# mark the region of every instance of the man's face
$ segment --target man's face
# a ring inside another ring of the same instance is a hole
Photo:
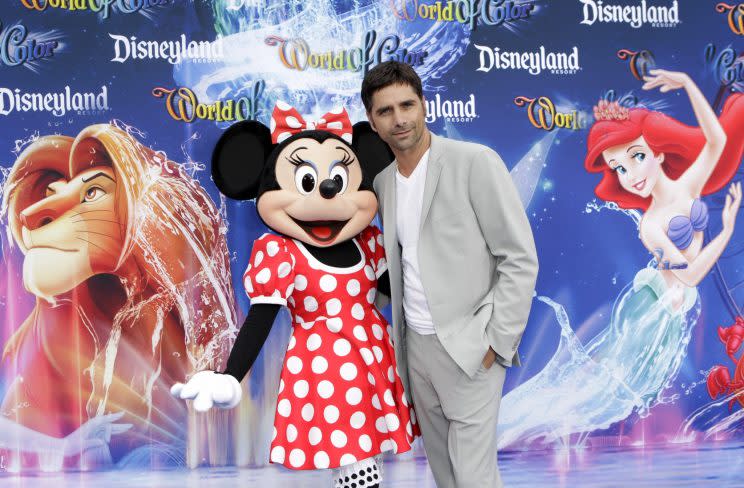
[[[409,84],[393,84],[376,91],[372,96],[371,110],[366,113],[372,127],[387,144],[396,152],[405,152],[417,146],[423,138],[426,128],[425,124],[426,110],[423,99],[418,96]]]

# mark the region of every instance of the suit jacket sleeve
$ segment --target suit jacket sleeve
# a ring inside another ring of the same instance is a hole
[[[490,251],[498,259],[491,291],[493,302],[493,311],[487,327],[487,337],[489,344],[500,357],[511,363],[521,339],[530,311],[538,269],[537,255],[530,225],[516,188],[507,169],[498,154],[487,147],[475,154],[470,166],[469,183],[469,196],[481,231]]]

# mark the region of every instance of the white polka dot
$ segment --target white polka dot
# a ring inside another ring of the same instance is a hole
[[[276,446],[272,449],[271,454],[271,461],[275,463],[283,463],[285,459],[285,451],[283,447],[280,446]]]
[[[294,335],[292,335],[289,342],[288,349],[286,350],[291,350],[295,347],[296,343],[296,339]]]
[[[270,123],[270,131],[271,133],[275,132],[276,128],[276,122],[274,118],[272,117],[271,116]]]
[[[335,423],[338,420],[340,413],[338,408],[332,405],[328,405],[324,410],[324,417],[326,421],[331,424]]]
[[[313,372],[317,374],[322,374],[327,370],[328,366],[328,362],[324,357],[320,356],[316,356],[312,361],[311,367]]]
[[[314,416],[314,406],[310,403],[308,403],[303,406],[301,413],[303,420],[307,421],[309,422]]]
[[[362,397],[362,393],[360,389],[356,387],[353,387],[346,391],[346,400],[348,404],[353,405],[358,405],[361,401]]]
[[[357,304],[353,305],[352,310],[351,312],[353,317],[358,320],[362,320],[364,318],[365,314],[364,309],[361,304],[357,303]]]
[[[372,252],[373,254],[374,252],[376,247],[376,243],[374,237],[368,240],[368,246]]]
[[[296,428],[293,424],[289,424],[287,427],[286,432],[286,436],[288,441],[290,442],[294,442],[297,438],[298,432]]]
[[[335,129],[341,129],[344,127],[343,126],[342,122],[338,121],[334,121],[326,124],[327,129],[328,128]]]
[[[394,442],[388,439],[383,441],[380,446],[380,450],[384,452],[389,451],[393,451],[397,450],[397,447]]]
[[[290,453],[290,464],[294,467],[298,467],[302,466],[305,462],[306,458],[305,453],[300,449],[293,449]]]
[[[276,427],[273,427],[272,440],[272,441],[276,438],[277,434],[277,430]]]
[[[350,296],[357,296],[360,292],[360,285],[359,281],[355,279],[351,279],[347,284],[346,288]]]
[[[306,288],[308,283],[307,278],[303,275],[296,275],[294,280],[295,288],[299,291],[304,291]]]
[[[411,410],[410,413],[411,421],[413,425],[416,425],[417,422],[416,419],[415,411],[413,410]]]
[[[387,375],[389,382],[393,383],[395,379],[394,372],[394,370],[392,366],[391,366],[388,368]]]
[[[330,332],[334,333],[338,333],[342,329],[343,323],[342,319],[338,318],[339,317],[335,317],[333,318],[329,318],[326,322],[326,326]]]
[[[294,283],[291,283],[287,288],[285,297],[286,296],[290,298],[287,299],[292,301],[291,302],[294,306],[294,299],[293,299],[289,296],[292,295],[292,294],[294,290]]]
[[[372,398],[372,404],[375,409],[380,410],[381,410],[381,404],[379,398],[377,394],[374,394]]]
[[[335,277],[331,275],[326,274],[320,278],[320,288],[325,292],[331,292],[335,290],[337,285],[337,281]]]
[[[330,460],[328,454],[323,451],[318,451],[314,456],[314,464],[317,469],[324,469],[328,468],[330,464]]]
[[[400,420],[396,414],[390,413],[385,415],[385,421],[387,425],[388,431],[395,431],[399,428],[400,424]]]
[[[407,407],[408,406],[408,402],[405,394],[404,392],[401,396],[401,401],[403,405]]]
[[[329,300],[326,304],[326,310],[329,316],[333,316],[337,315],[341,312],[342,305],[340,299],[334,298]]]
[[[348,440],[346,435],[343,431],[339,430],[334,430],[331,434],[331,441],[334,446],[338,448],[342,448],[346,445]]]
[[[305,380],[300,380],[295,383],[293,388],[295,395],[299,398],[305,398],[309,391],[309,383]]]
[[[375,385],[375,379],[371,372],[369,373],[368,374],[368,380],[371,385]]]
[[[360,325],[356,325],[353,330],[353,333],[356,338],[361,341],[367,341],[368,337],[366,331],[364,327]]]
[[[380,233],[378,233],[377,236],[377,241],[380,246],[383,246],[383,235]]]
[[[283,399],[278,403],[277,410],[278,414],[284,417],[288,417],[290,415],[291,411],[291,404],[288,399]]]
[[[292,128],[298,128],[302,127],[302,123],[295,117],[290,115],[291,116],[287,116],[285,120],[287,125]]]
[[[250,276],[246,275],[244,281],[244,287],[249,294],[254,292],[254,290]]]
[[[374,303],[376,296],[376,288],[371,288],[367,293],[366,299],[369,304],[370,304]]]
[[[349,144],[353,143],[352,142],[352,134],[350,133],[343,133],[341,136],[341,138]]]
[[[390,389],[386,389],[383,398],[386,404],[390,406],[395,406],[395,403],[393,395]]]
[[[277,100],[276,105],[277,108],[282,111],[287,111],[291,110],[292,107],[288,104],[285,102],[281,100]]]
[[[279,266],[278,269],[277,274],[279,278],[283,278],[290,274],[290,270],[291,272],[291,267],[290,263],[286,262],[282,262]]]
[[[385,270],[387,265],[386,260],[385,258],[380,258],[377,264],[377,268],[379,273],[379,270]]]
[[[340,462],[340,463],[343,467],[343,465],[347,465],[355,463],[357,461],[356,457],[350,454],[345,454],[341,457]]]
[[[266,248],[267,254],[271,257],[275,256],[278,252],[280,248],[278,243],[274,241],[272,241],[268,243]]]
[[[309,431],[308,436],[308,440],[311,445],[316,445],[320,443],[322,439],[322,431],[317,427],[312,427]]]
[[[306,310],[310,312],[312,312],[316,311],[318,307],[318,303],[316,299],[315,298],[311,296],[307,296],[304,300],[304,305]]]
[[[350,425],[355,429],[360,429],[364,426],[366,419],[365,413],[358,411],[351,415],[350,421]]]
[[[273,297],[280,298],[281,298],[281,294],[279,290],[277,289],[276,291],[275,289],[271,296]]]
[[[376,430],[382,433],[387,433],[387,425],[385,421],[385,417],[381,416],[380,418],[379,416],[375,423]]]
[[[293,356],[287,359],[287,367],[289,371],[293,374],[297,374],[301,371],[303,366],[302,362],[298,356]]]
[[[289,296],[287,300],[290,306],[293,307],[295,306],[295,301],[293,297]],[[289,294],[292,292],[289,292],[290,289],[288,289],[288,295]],[[293,285],[290,285],[290,288],[293,288]]]
[[[322,344],[322,340],[320,335],[316,333],[309,335],[307,342],[307,349],[310,351],[314,351],[318,349],[321,345]]]
[[[324,399],[328,399],[332,396],[334,391],[334,387],[332,383],[328,380],[324,380],[319,383],[317,388],[319,396]]]
[[[406,425],[406,431],[408,435],[408,436],[412,437],[413,435],[412,426],[409,420]]]
[[[265,284],[269,281],[271,277],[271,273],[269,269],[267,268],[263,268],[265,269],[260,270],[256,276],[256,282],[260,284]]]
[[[348,340],[344,339],[339,339],[334,342],[333,349],[335,354],[339,356],[344,356],[348,355],[351,349],[351,346]]]
[[[264,255],[263,251],[257,251],[257,252],[254,257],[253,267],[258,267],[263,260],[264,256]]]
[[[374,355],[378,363],[382,362],[383,356],[383,352],[381,348],[377,346],[373,346],[373,349]]]
[[[314,321],[306,321],[308,322],[302,321],[300,324],[303,329],[307,330],[311,329],[314,325]]]
[[[370,281],[374,281],[376,278],[375,274],[371,266],[367,265],[364,268],[364,270],[365,274]]]
[[[365,434],[359,437],[359,445],[362,450],[366,452],[370,451],[372,447],[372,443],[371,438],[367,435]]]
[[[373,324],[372,329],[373,334],[378,340],[382,340],[383,336],[383,331],[382,327],[378,324]]]
[[[347,362],[342,365],[340,369],[340,373],[342,378],[347,381],[351,381],[356,378],[357,374],[357,368],[353,363]]]
[[[281,393],[284,389],[284,382],[281,378],[280,380],[279,389],[279,393]]]
[[[363,349],[360,349],[360,353],[364,361],[367,365],[371,365],[374,361],[374,357],[372,353],[369,349],[365,348],[361,348]]]

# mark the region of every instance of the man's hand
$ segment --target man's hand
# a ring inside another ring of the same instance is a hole
[[[489,348],[487,352],[482,361],[482,365],[483,365],[485,369],[490,369],[490,368],[496,360],[496,352],[489,345]]]

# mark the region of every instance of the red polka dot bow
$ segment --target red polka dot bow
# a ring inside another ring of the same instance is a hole
[[[327,113],[320,119],[316,122],[310,121],[306,121],[295,108],[281,101],[277,101],[273,111],[270,123],[270,128],[272,140],[274,144],[280,143],[289,137],[302,131],[309,130],[318,130],[330,132],[340,137],[350,144],[352,140],[352,125],[345,108],[339,107]]]

